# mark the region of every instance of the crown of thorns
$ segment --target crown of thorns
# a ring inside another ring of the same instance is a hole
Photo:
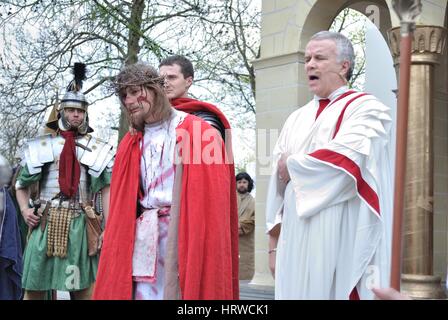
[[[120,72],[112,83],[111,85],[114,92],[118,95],[126,88],[132,86],[143,86],[158,85],[163,87],[166,79],[162,76],[157,75],[156,69],[148,68],[137,68],[129,67]]]

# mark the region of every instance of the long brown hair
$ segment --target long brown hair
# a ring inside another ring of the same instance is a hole
[[[125,66],[116,77],[114,83],[114,89],[120,100],[122,107],[124,107],[124,102],[123,98],[125,95],[126,88],[132,86],[140,86],[151,90],[154,94],[154,105],[151,110],[153,113],[153,118],[157,121],[162,121],[168,119],[172,112],[172,108],[163,88],[164,82],[164,78],[160,76],[155,68],[143,62],[137,62],[137,63]]]

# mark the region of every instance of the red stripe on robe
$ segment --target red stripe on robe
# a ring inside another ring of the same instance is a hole
[[[343,155],[328,149],[321,149],[315,151],[309,155],[317,159],[334,165],[343,169],[351,174],[356,179],[357,190],[360,195],[379,216],[380,214],[379,198],[377,194],[367,183],[362,176],[360,168],[354,161]],[[338,118],[333,138],[334,139],[338,132],[342,123],[343,117],[348,106],[355,100],[363,96],[367,95],[367,93],[363,93],[350,99],[343,108]]]
[[[355,97],[354,97],[347,102],[340,114],[337,121],[335,131],[333,135],[333,139],[334,139],[338,132],[342,123],[343,117],[348,106],[355,100],[363,96],[368,95],[367,93],[363,93],[359,95]]]
[[[369,186],[362,176],[361,171],[358,165],[353,161],[347,157],[341,154],[331,150],[325,149],[320,149],[313,152],[309,155],[321,161],[325,162],[330,163],[338,167],[343,169],[355,178],[357,190],[359,194],[378,215],[380,215],[380,211],[379,200],[377,193]]]
[[[330,163],[343,169],[351,174],[356,179],[357,190],[360,195],[379,216],[380,214],[379,198],[377,194],[367,183],[363,178],[359,166],[354,161],[343,155],[328,149],[320,149],[310,154],[310,156],[325,162]],[[333,135],[333,139],[335,138],[340,128],[347,107],[355,100],[363,96],[367,95],[367,93],[363,93],[352,98],[346,103],[339,116],[336,124],[335,131]],[[352,289],[352,290],[349,296],[349,300],[360,300],[360,298],[356,287]]]

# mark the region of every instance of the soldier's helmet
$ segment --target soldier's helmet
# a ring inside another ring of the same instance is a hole
[[[82,110],[86,113],[82,124],[78,128],[78,132],[81,134],[85,134],[94,130],[89,127],[88,110],[88,106],[89,104],[85,96],[81,91],[83,82],[86,78],[86,65],[82,63],[75,63],[73,70],[74,78],[67,87],[67,90],[60,102],[60,104],[56,106],[56,117],[51,115],[49,120],[46,125],[51,129],[55,130],[59,129],[64,131],[71,130],[71,125],[67,120],[64,113],[64,109],[69,108]]]

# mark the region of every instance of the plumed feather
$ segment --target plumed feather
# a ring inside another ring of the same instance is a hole
[[[86,65],[83,63],[75,63],[74,66],[73,71],[74,77],[74,81],[79,91],[82,87],[82,83],[86,78]]]
[[[85,80],[86,78],[86,64],[82,63],[76,63],[74,64],[73,73],[75,77],[75,80]]]

